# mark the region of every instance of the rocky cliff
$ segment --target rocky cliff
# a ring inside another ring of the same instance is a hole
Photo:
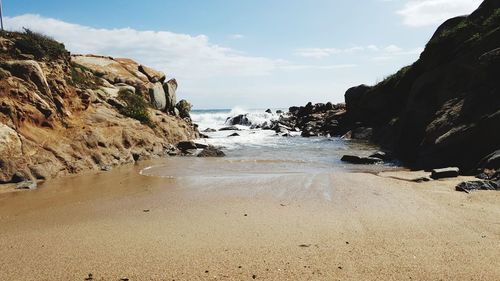
[[[113,166],[164,155],[179,141],[197,138],[199,133],[189,118],[189,103],[183,100],[176,105],[177,82],[173,79],[167,81],[165,74],[140,64],[132,60],[98,56],[71,56],[60,43],[44,36],[28,31],[21,33],[4,32],[0,34],[0,183],[42,179],[94,169],[108,169]]]
[[[400,70],[374,86],[361,85],[349,89],[345,95],[345,104],[334,105],[330,103],[291,107],[288,114],[282,117],[279,122],[289,127],[300,129],[304,137],[327,135],[374,141],[393,153],[407,165],[414,168],[435,168],[458,165],[463,173],[484,173],[500,178],[500,81],[497,76],[500,71],[500,0],[487,0],[471,15],[458,17],[448,20],[439,27],[416,62]]]
[[[500,148],[500,83],[497,76],[500,71],[500,0],[486,0],[473,14],[448,20],[440,26],[428,43],[419,60],[376,85],[371,87],[363,85],[349,89],[345,96],[349,123],[374,128],[373,140],[396,152],[401,159],[413,166],[420,168],[447,166],[458,166],[465,171],[469,171],[477,167],[483,158]]]

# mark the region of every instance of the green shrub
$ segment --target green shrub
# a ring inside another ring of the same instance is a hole
[[[388,76],[380,83],[384,83],[394,82],[392,81],[397,82],[403,78],[410,69],[411,69],[412,65],[409,65],[402,68],[397,72],[394,74]]]
[[[137,120],[144,124],[145,124],[151,127],[155,127],[151,120],[148,109],[149,108],[149,104],[142,96],[135,94],[129,90],[123,89],[118,92],[118,98],[126,103],[126,106],[120,109],[120,113],[126,116]]]
[[[484,26],[489,26],[494,24],[498,24],[498,23],[500,20],[500,9],[495,9],[491,16],[486,19],[483,23]]]
[[[15,47],[23,53],[28,54],[35,56],[35,58],[40,60],[45,59],[54,59],[66,57],[68,56],[68,52],[65,48],[64,44],[60,43],[49,37],[45,35],[38,33],[32,31],[28,29],[24,29],[24,33],[22,33],[20,38],[15,41]]]

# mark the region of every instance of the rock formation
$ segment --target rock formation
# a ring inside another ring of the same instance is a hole
[[[479,8],[469,16],[456,17],[445,22],[437,30],[416,62],[400,70],[374,86],[361,85],[350,89],[345,93],[345,107],[341,105],[309,104],[303,107],[292,107],[280,122],[301,129],[303,136],[331,135],[352,138],[370,139],[390,151],[407,165],[416,168],[438,168],[455,166],[465,173],[478,173],[477,169],[491,175],[500,170],[498,154],[500,150],[500,83],[497,76],[500,71],[500,0],[485,0]]]
[[[164,74],[141,65],[132,60],[90,55],[70,56],[62,44],[44,36],[28,31],[21,33],[0,32],[0,183],[42,179],[94,169],[108,169],[113,166],[164,155],[174,143],[199,137],[197,130],[188,118],[183,119],[163,111],[172,100],[164,91],[166,78]]]
[[[394,151],[404,161],[419,168],[458,166],[464,171],[470,171],[476,167],[482,158],[500,148],[500,85],[497,75],[500,71],[500,2],[495,0],[487,0],[471,15],[450,19],[441,25],[430,40],[418,61],[394,74],[375,86],[369,87],[364,85],[349,89],[345,95],[348,117],[351,123],[360,122],[362,126],[374,128],[373,140]]]

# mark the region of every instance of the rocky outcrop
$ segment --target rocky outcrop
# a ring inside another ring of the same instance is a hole
[[[1,33],[0,64],[0,183],[13,182],[34,182],[38,179],[45,179],[57,176],[72,174],[87,170],[108,170],[114,166],[165,155],[172,147],[173,142],[198,138],[198,132],[189,119],[182,119],[162,111],[167,105],[162,83],[165,79],[147,70],[149,77],[139,70],[140,65],[129,59],[117,59],[99,56],[70,56],[62,45],[48,38],[32,33],[6,33]],[[155,99],[150,98],[149,89],[162,90],[154,95]],[[156,97],[164,102],[156,106]]]
[[[176,79],[171,79],[164,84],[163,83],[163,88],[166,95],[166,111],[172,113],[174,113],[175,107],[177,102],[176,99],[176,93],[178,85]]]
[[[478,10],[469,16],[450,19],[440,26],[427,45],[418,61],[372,87],[362,85],[348,90],[345,97],[348,117],[351,124],[358,122],[363,126],[374,128],[373,140],[392,150],[409,165],[419,168],[458,166],[464,171],[473,171],[479,164],[480,160],[500,147],[500,136],[498,132],[500,121],[500,86],[496,73],[500,73],[500,29],[500,2],[495,0],[485,0]]]

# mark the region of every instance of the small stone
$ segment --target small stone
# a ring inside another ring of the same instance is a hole
[[[249,216],[247,215],[249,214],[244,214],[245,217]]]
[[[145,209],[145,210],[142,211],[146,213],[150,212],[150,210],[149,209]]]
[[[434,179],[450,178],[457,177],[459,176],[459,172],[460,172],[459,168],[455,167],[448,167],[450,168],[434,169],[432,171],[431,178]]]
[[[257,277],[257,275],[253,274],[252,277],[254,279],[258,278]]]

